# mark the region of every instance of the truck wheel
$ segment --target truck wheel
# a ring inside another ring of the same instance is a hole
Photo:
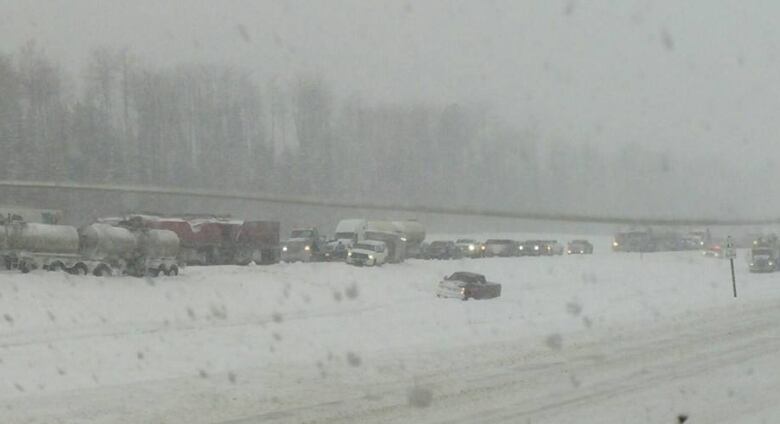
[[[76,275],[86,275],[88,271],[87,272],[87,267],[83,264],[80,263],[75,265],[67,271],[70,273]]]
[[[148,274],[153,277],[157,277],[160,273],[160,269],[156,268],[151,268],[148,270]]]
[[[64,269],[64,265],[60,262],[54,262],[48,266],[48,271],[58,272],[63,270]]]
[[[20,271],[23,273],[29,273],[31,270],[30,266],[25,262],[20,262],[18,266]]]
[[[94,271],[93,272],[94,275],[99,277],[103,276],[107,276],[111,274],[110,269],[108,269],[105,265],[101,265],[97,267],[96,267]]]
[[[166,275],[171,276],[177,276],[179,271],[177,266],[176,265],[172,265],[168,270],[166,273]]]

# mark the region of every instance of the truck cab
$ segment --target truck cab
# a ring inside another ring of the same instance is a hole
[[[309,262],[314,260],[318,260],[322,257],[322,253],[324,246],[318,231],[316,228],[298,228],[292,230],[288,239],[282,244],[281,255],[281,260],[285,262]]]
[[[763,272],[774,272],[777,268],[778,254],[777,250],[768,246],[756,246],[751,249],[749,268],[749,271],[754,273]]]
[[[334,238],[327,243],[324,248],[324,255],[331,260],[345,260],[347,256],[347,252],[355,243],[364,238],[364,231],[367,220],[361,219],[343,219],[336,226]]]

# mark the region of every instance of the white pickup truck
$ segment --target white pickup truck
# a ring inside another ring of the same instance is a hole
[[[365,266],[380,266],[385,263],[386,263],[388,254],[386,245],[383,241],[363,240],[353,245],[347,252],[346,263],[354,265]]]

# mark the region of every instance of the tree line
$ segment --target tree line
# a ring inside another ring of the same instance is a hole
[[[287,193],[342,199],[448,206],[483,206],[492,208],[541,211],[565,208],[581,213],[603,210],[605,203],[619,205],[633,204],[639,210],[670,195],[654,185],[667,185],[680,176],[669,156],[633,143],[605,152],[594,142],[547,139],[520,125],[511,125],[480,104],[389,103],[335,93],[326,81],[317,75],[299,75],[259,82],[250,70],[210,64],[184,64],[163,68],[145,65],[127,49],[95,48],[76,77],[67,73],[50,59],[42,48],[31,42],[14,52],[0,54],[0,179],[10,179],[107,183]],[[671,193],[685,191],[678,183]]]

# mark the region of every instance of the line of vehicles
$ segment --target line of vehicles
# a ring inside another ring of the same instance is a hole
[[[627,230],[616,233],[613,240],[612,247],[613,251],[620,252],[646,252],[669,251],[701,250],[705,250],[713,244],[714,240],[709,230],[692,230],[686,233],[682,233],[671,229],[632,228]]]
[[[56,271],[62,270],[73,274],[154,276],[161,275],[177,275],[181,267],[188,265],[261,264],[278,263],[280,223],[274,221],[245,221],[223,216],[194,216],[190,215],[168,216],[157,214],[133,214],[98,219],[94,223],[77,228],[60,224],[61,212],[49,210],[37,210],[26,208],[0,208],[4,213],[0,218],[0,258],[6,269],[17,269],[24,273],[37,269]]]
[[[468,238],[426,241],[426,227],[416,220],[373,220],[353,218],[339,221],[331,238],[326,237],[313,227],[294,228],[287,239],[281,242],[279,221],[241,220],[228,216],[181,214],[136,213],[98,219],[94,223],[78,228],[61,224],[63,214],[59,210],[0,207],[0,258],[6,268],[28,272],[35,269],[62,270],[77,274],[112,275],[176,275],[184,265],[226,265],[271,264],[281,262],[300,262],[337,261],[360,266],[380,266],[387,263],[399,263],[408,258],[447,260],[465,258],[576,255],[592,254],[595,246],[587,240],[571,240],[565,245],[555,240],[535,240],[489,239],[484,242]],[[724,257],[723,241],[712,236],[708,230],[695,230],[684,233],[661,229],[635,228],[615,234],[611,250],[618,252],[641,252],[701,250],[705,256]],[[755,272],[772,272],[780,268],[780,244],[776,235],[752,238],[746,243],[742,239],[739,246],[750,245],[750,271]]]
[[[367,266],[380,266],[386,263],[398,263],[408,258],[441,260],[467,258],[537,256],[549,256],[566,254],[593,254],[593,246],[588,240],[573,240],[565,246],[554,240],[534,240],[520,241],[505,239],[492,239],[482,242],[473,239],[437,240],[426,242],[426,230],[422,224],[415,220],[397,221],[376,221],[361,219],[344,219],[337,224],[334,239],[328,240],[322,236],[316,228],[297,228],[292,230],[289,238],[282,243],[281,252],[281,261],[288,262],[343,261],[349,264]]]
[[[28,272],[36,269],[61,270],[77,274],[110,275],[176,275],[182,267],[190,265],[227,265],[268,264],[287,262],[339,261],[358,266],[380,266],[386,263],[399,263],[408,258],[437,259],[532,256],[593,253],[593,245],[585,240],[574,240],[565,246],[554,240],[526,240],[491,239],[483,242],[472,239],[426,241],[426,227],[416,220],[373,220],[353,218],[339,221],[332,238],[328,239],[315,227],[294,228],[287,240],[280,241],[280,223],[276,221],[242,220],[228,216],[183,214],[135,213],[97,219],[94,223],[79,228],[60,224],[63,214],[58,210],[0,207],[0,256],[6,268]]]

